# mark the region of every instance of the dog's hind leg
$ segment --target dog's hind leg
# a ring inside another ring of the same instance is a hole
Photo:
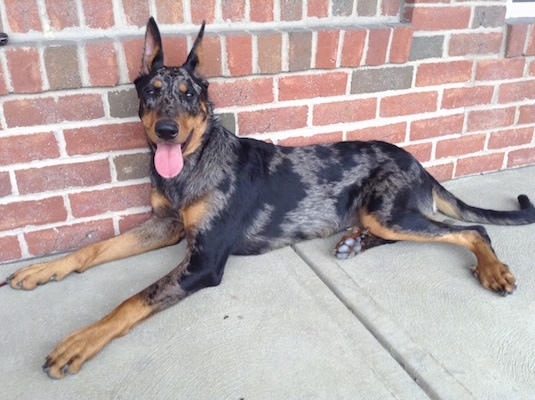
[[[493,249],[489,238],[484,227],[476,225],[470,226],[455,226],[431,220],[416,211],[397,211],[395,220],[386,222],[373,213],[362,212],[360,217],[361,223],[369,229],[372,234],[387,240],[404,240],[428,242],[443,242],[457,244],[473,252],[477,259],[477,264],[474,269],[474,274],[485,288],[503,295],[512,294],[516,288],[515,278],[507,266],[498,259]]]
[[[184,230],[182,222],[178,213],[173,211],[167,207],[159,194],[153,192],[153,216],[143,224],[129,231],[110,239],[86,246],[66,256],[53,261],[31,265],[16,272],[7,278],[12,288],[30,290],[49,281],[59,281],[72,272],[83,272],[92,267],[103,263],[128,257],[176,243],[184,236]]]

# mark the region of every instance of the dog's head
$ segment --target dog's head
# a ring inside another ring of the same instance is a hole
[[[134,81],[137,90],[139,101],[139,115],[144,125],[147,136],[154,153],[154,163],[157,173],[165,178],[172,178],[181,172],[185,157],[194,152],[200,145],[212,112],[207,93],[208,83],[198,74],[199,59],[205,23],[203,23],[192,48],[184,64],[179,67],[164,67],[164,56],[160,34],[157,24],[151,16],[147,24],[141,70],[140,76]]]

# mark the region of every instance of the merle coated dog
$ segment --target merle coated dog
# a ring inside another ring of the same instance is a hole
[[[70,335],[58,344],[47,358],[43,368],[51,377],[62,378],[67,373],[77,373],[84,362],[92,358],[114,338],[124,335],[134,326],[151,315],[176,303],[200,289],[220,283],[229,255],[257,254],[307,239],[325,237],[341,231],[348,231],[334,250],[338,257],[347,258],[371,247],[400,240],[455,243],[472,251],[478,260],[473,272],[485,288],[503,295],[515,291],[515,279],[508,267],[497,258],[485,229],[481,226],[456,226],[431,219],[437,210],[448,216],[469,222],[513,225],[535,223],[535,208],[525,195],[518,196],[520,211],[495,211],[476,208],[465,204],[445,189],[406,151],[385,142],[347,142],[291,148],[235,136],[220,124],[208,95],[208,84],[198,70],[204,23],[184,64],[179,67],[165,67],[160,33],[152,17],[147,26],[141,72],[135,83],[139,99],[139,114],[145,128],[152,155],[152,217],[140,226],[114,238],[88,246],[57,260],[21,269],[7,279],[12,288],[30,289],[50,281],[59,281],[72,272],[82,272],[96,265],[187,240],[186,258],[170,273],[127,300],[99,321]]]

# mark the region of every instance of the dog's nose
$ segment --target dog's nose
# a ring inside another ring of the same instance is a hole
[[[175,138],[178,134],[178,127],[176,123],[172,121],[168,121],[162,120],[164,121],[158,121],[155,126],[155,132],[158,137],[166,140]]]

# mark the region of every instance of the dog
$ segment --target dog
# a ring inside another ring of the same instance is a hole
[[[517,196],[521,209],[514,211],[492,211],[469,206],[457,198],[437,182],[412,155],[396,146],[380,141],[358,141],[290,148],[236,136],[221,125],[208,96],[208,83],[199,72],[201,44],[204,32],[204,22],[184,64],[179,67],[164,67],[164,55],[158,26],[152,17],[147,23],[141,71],[134,83],[139,97],[139,115],[145,129],[151,153],[152,217],[136,228],[111,239],[87,246],[58,260],[29,266],[14,273],[6,281],[14,289],[31,289],[51,281],[59,281],[72,272],[83,272],[96,265],[178,243],[185,238],[187,242],[186,257],[170,273],[122,303],[109,314],[95,323],[71,334],[61,341],[46,359],[43,369],[52,379],[79,372],[84,362],[92,358],[113,339],[123,335],[143,320],[203,288],[218,285],[221,281],[226,261],[230,255],[258,254],[303,240],[327,236],[346,231],[335,250],[336,257],[348,258],[372,247],[401,240],[454,243],[473,251],[478,261],[473,273],[485,288],[502,295],[513,293],[516,287],[515,278],[507,266],[497,258],[485,229],[481,225],[457,226],[431,219],[437,210],[447,216],[473,223],[514,225],[535,223],[535,208],[526,195]]]

